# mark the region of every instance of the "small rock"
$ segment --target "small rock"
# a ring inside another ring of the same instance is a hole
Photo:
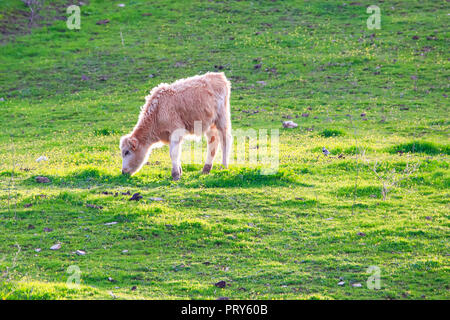
[[[139,194],[141,193],[134,193],[130,199],[128,200],[131,201],[138,201],[144,197]]]
[[[362,287],[362,284],[360,283],[354,283],[353,282],[352,287]]]
[[[153,197],[149,198],[151,201],[164,201],[164,199],[159,197]]]
[[[49,183],[51,182],[49,178],[41,176],[39,176],[35,178],[35,181],[38,183]]]
[[[103,224],[109,226],[110,225],[114,225],[118,223],[119,222],[114,221],[112,222],[107,223]]]
[[[418,40],[419,38],[420,37],[416,35],[411,38],[414,40]]]
[[[104,25],[110,22],[110,20],[108,19],[103,19],[105,20],[100,20],[95,23],[98,25]]]
[[[42,230],[45,232],[50,232],[54,230],[51,228],[46,227]]]
[[[32,206],[32,204],[30,203],[27,204],[26,205],[25,203],[24,208],[28,208]]]
[[[302,115],[300,116],[305,117],[309,117],[309,113],[302,113]]]
[[[29,230],[34,229],[35,229],[35,226],[31,224],[29,224],[28,227]]]
[[[324,147],[322,149],[323,154],[326,156],[327,156],[331,153]]]
[[[357,235],[362,237],[366,236],[366,234],[362,232],[358,232]]]
[[[81,250],[76,250],[76,254],[79,255],[84,255],[87,253],[85,251]]]
[[[56,244],[51,247],[50,246],[50,250],[59,250],[61,248],[61,244],[59,243]]]
[[[345,283],[345,281],[342,281],[338,282],[339,287],[340,286],[343,286]]]
[[[33,251],[37,252],[41,252],[42,249],[41,248],[37,248]]]
[[[283,127],[286,128],[294,128],[298,127],[298,124],[292,121],[284,121],[283,123]]]
[[[93,204],[86,204],[86,207],[91,208],[97,209],[101,209],[104,207]]]
[[[116,5],[119,7],[125,7],[125,4],[121,3],[121,4]]]
[[[137,286],[132,286],[131,291],[135,291],[137,288]]]
[[[121,253],[126,253],[130,252],[126,249],[121,251],[123,252]]]
[[[428,216],[426,216],[425,219],[428,220],[432,220],[432,217]]]
[[[215,284],[216,287],[220,288],[224,288],[228,285],[227,284],[226,282],[222,280],[223,281],[220,281],[216,283]]]
[[[108,281],[111,282],[118,282],[112,278],[113,277],[108,277]]]
[[[37,161],[35,162],[48,161],[48,158],[45,156],[41,156],[35,160]]]

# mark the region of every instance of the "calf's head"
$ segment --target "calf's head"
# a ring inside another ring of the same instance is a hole
[[[122,174],[127,174],[131,175],[139,171],[148,158],[148,148],[141,144],[137,138],[130,135],[126,135],[121,138],[120,142],[120,146],[122,158]]]

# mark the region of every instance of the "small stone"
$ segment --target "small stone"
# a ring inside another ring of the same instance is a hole
[[[362,237],[366,236],[366,234],[362,232],[358,232],[357,235]]]
[[[97,209],[101,209],[104,207],[93,204],[86,204],[86,207],[91,208]]]
[[[49,183],[51,182],[49,178],[41,176],[39,176],[35,178],[35,181],[38,183]]]
[[[224,288],[228,285],[227,284],[226,282],[222,280],[223,281],[220,281],[216,283],[215,284],[216,287],[220,288]]]
[[[61,244],[59,243],[56,244],[51,247],[50,246],[50,250],[59,250],[61,248]]]
[[[48,161],[48,158],[45,156],[41,156],[35,160],[37,161],[35,162]]]
[[[283,123],[283,127],[286,128],[294,128],[298,127],[298,124],[292,121],[284,121]]]
[[[86,252],[82,250],[76,250],[76,254],[79,255],[86,255]]]
[[[98,25],[104,25],[110,22],[110,20],[108,19],[103,19],[105,20],[100,20],[95,23]]]
[[[139,194],[141,193],[134,193],[130,199],[128,200],[131,201],[138,201],[144,197]]]
[[[164,201],[164,199],[159,197],[153,197],[149,198],[151,201]]]

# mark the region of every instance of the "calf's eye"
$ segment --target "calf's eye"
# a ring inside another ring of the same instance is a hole
[[[124,153],[124,156],[130,155],[128,154],[131,152],[127,151]]]

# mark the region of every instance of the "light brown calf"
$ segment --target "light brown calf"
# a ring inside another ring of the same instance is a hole
[[[225,169],[228,165],[228,160],[232,141],[231,132],[230,109],[230,83],[223,73],[207,73],[203,75],[179,80],[171,84],[161,84],[152,90],[141,110],[138,122],[131,133],[121,138],[120,145],[122,156],[122,174],[135,174],[147,160],[152,145],[159,142],[170,144],[170,155],[172,162],[172,176],[174,180],[178,180],[182,172],[180,160],[181,152],[181,145],[184,135],[198,133],[193,130],[201,127],[201,133],[207,136],[207,157],[202,173],[209,173],[212,167],[217,148],[220,140],[223,156],[222,163]]]

